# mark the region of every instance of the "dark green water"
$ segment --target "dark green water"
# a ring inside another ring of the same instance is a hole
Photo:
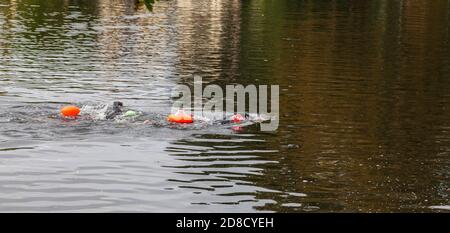
[[[178,0],[157,1],[150,14],[144,4],[136,4],[134,0],[20,0],[0,0],[0,211],[78,211],[225,212],[271,211],[282,212],[424,212],[449,210],[450,146],[450,44],[450,3],[446,0],[421,1],[417,0],[343,1],[259,0],[237,1]],[[201,75],[207,84],[251,84],[280,85],[280,127],[276,132],[266,133],[253,126],[237,132],[224,128],[189,128],[184,130],[150,127],[140,124],[104,122],[63,121],[46,117],[66,103],[103,104],[119,99],[128,106],[149,113],[166,113],[170,107],[170,89],[177,84],[192,84],[193,74]]]

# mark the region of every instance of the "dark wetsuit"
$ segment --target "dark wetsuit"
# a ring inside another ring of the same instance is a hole
[[[111,111],[108,111],[106,115],[106,119],[113,119],[118,115],[122,114],[123,110],[122,112],[123,103],[117,101],[113,103],[113,107]]]

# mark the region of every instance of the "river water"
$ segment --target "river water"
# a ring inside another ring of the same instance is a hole
[[[450,50],[450,5],[448,0],[421,1],[417,0],[344,1],[256,0],[166,0],[156,2],[151,13],[144,4],[131,0],[0,0],[0,211],[85,212],[254,212],[437,212],[450,210],[450,80],[449,72]],[[129,107],[151,115],[165,115],[171,107],[170,91],[177,84],[192,85],[194,75],[201,75],[205,84],[280,85],[280,125],[276,132],[263,132],[255,125],[236,131],[226,127],[154,127],[134,122],[67,120],[51,117],[65,104],[96,106],[119,100]]]

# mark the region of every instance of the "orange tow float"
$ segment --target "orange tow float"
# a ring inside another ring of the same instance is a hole
[[[67,117],[74,117],[78,116],[80,112],[80,108],[79,108],[75,106],[67,106],[62,108],[61,108],[60,112],[62,116]]]
[[[170,114],[167,119],[169,122],[176,123],[193,123],[193,119],[191,115],[184,113],[184,111],[179,111],[175,114]]]

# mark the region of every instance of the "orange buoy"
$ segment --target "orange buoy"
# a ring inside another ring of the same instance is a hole
[[[74,117],[78,116],[78,115],[80,112],[80,108],[79,108],[75,106],[65,106],[67,107],[63,107],[60,111],[61,115],[65,117]]]
[[[176,123],[193,123],[193,119],[191,115],[187,114],[186,115],[183,111],[179,111],[175,114],[170,114],[167,119],[169,122]]]
[[[238,123],[246,119],[240,114],[237,114],[231,117],[231,121],[235,123]]]

